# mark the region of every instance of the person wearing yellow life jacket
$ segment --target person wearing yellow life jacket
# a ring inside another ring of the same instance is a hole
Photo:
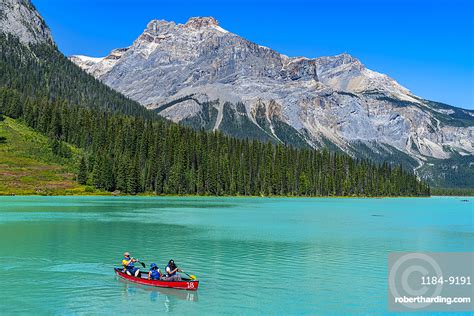
[[[134,258],[130,257],[130,253],[126,252],[124,254],[124,257],[122,261],[122,264],[124,268],[124,272],[131,276],[134,275],[132,276],[138,277],[140,274],[140,269],[136,267],[135,267],[134,263],[139,261]]]

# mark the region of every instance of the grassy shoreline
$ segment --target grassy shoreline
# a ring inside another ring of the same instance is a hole
[[[6,117],[0,124],[0,136],[3,140],[0,144],[0,195],[38,195],[81,194],[86,193],[87,187],[79,184],[75,179],[78,160],[82,153],[80,149],[67,145],[70,153],[68,157],[61,157],[53,153],[51,140],[45,136],[40,134],[18,121]]]

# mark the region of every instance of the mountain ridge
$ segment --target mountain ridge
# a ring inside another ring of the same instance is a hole
[[[106,84],[171,120],[210,130],[221,130],[232,136],[247,137],[289,143],[281,139],[298,139],[315,148],[332,146],[355,157],[362,155],[377,156],[382,148],[387,152],[381,155],[396,164],[400,153],[417,161],[413,169],[418,170],[434,161],[446,161],[457,155],[472,157],[474,153],[474,111],[449,106],[420,98],[388,76],[368,69],[356,58],[346,53],[316,58],[290,57],[247,40],[220,27],[216,19],[209,17],[196,17],[183,24],[160,20],[150,21],[144,31],[129,47],[113,50],[108,56],[98,59],[70,56],[71,60]],[[249,136],[242,132],[243,125],[250,129]],[[371,153],[360,153],[362,146]]]

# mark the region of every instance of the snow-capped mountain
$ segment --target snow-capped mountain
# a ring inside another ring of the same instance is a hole
[[[474,111],[454,107],[420,98],[387,76],[368,69],[357,59],[347,54],[319,58],[289,57],[249,41],[220,27],[213,17],[191,18],[185,25],[154,19],[130,47],[117,49],[104,58],[94,58],[83,56],[72,56],[71,60],[103,82],[171,120],[210,130],[219,130],[234,136],[289,143],[299,146],[309,145],[316,148],[324,146],[342,150],[354,156],[402,163],[417,170],[423,176],[441,184],[447,176],[446,168],[467,168],[471,174],[474,163]]]
[[[0,29],[2,32],[12,34],[18,37],[21,42],[25,44],[32,44],[45,43],[52,44],[54,43],[49,29],[33,5],[30,0],[0,0]]]

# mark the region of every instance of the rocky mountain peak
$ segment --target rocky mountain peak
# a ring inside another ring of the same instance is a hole
[[[321,65],[328,65],[332,67],[333,68],[338,67],[342,67],[340,66],[346,67],[348,66],[353,67],[359,70],[363,70],[365,67],[360,61],[360,60],[346,53],[342,53],[342,54],[331,56],[322,57],[318,58]]]
[[[147,32],[154,35],[168,32],[173,29],[176,25],[174,22],[172,22],[164,20],[151,20],[147,25],[145,32]]]
[[[0,28],[1,32],[17,36],[22,43],[27,44],[36,44],[41,43],[54,44],[50,31],[46,24],[30,0],[2,0],[0,3]]]
[[[76,56],[70,57],[74,62],[109,86],[174,121],[209,130],[219,130],[233,136],[254,138],[314,147],[332,146],[357,157],[394,161],[397,165],[402,161],[410,168],[418,168],[423,176],[429,176],[427,161],[444,161],[461,154],[464,159],[474,159],[474,124],[472,112],[427,101],[415,95],[387,75],[370,70],[358,59],[346,53],[316,58],[290,57],[222,29],[213,17],[196,17],[183,24],[157,20],[151,21],[141,36],[129,48],[118,50],[101,59]],[[456,117],[463,117],[459,122]]]
[[[187,27],[198,28],[198,29],[211,26],[219,26],[218,22],[215,18],[211,17],[192,17],[186,22],[185,26]]]

